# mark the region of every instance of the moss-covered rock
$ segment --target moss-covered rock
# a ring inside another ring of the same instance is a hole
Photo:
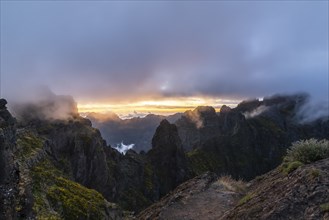
[[[69,179],[70,178],[59,169],[55,167],[51,160],[47,159],[37,164],[31,171],[33,183],[32,191],[34,200],[33,210],[37,219],[102,219],[107,218],[110,212],[115,213],[115,216],[123,216],[122,212],[119,207],[114,204],[107,202],[101,194],[93,189],[89,189]]]

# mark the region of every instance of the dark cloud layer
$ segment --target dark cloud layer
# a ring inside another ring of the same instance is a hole
[[[263,1],[153,2],[71,1],[67,2],[41,1],[1,2],[1,50],[2,96],[9,98],[21,96],[33,85],[42,84],[48,85],[56,93],[73,95],[78,101],[113,100],[133,100],[150,96],[193,96],[197,95],[240,98],[265,96],[270,94],[277,93],[305,91],[322,100],[328,100],[328,1]]]

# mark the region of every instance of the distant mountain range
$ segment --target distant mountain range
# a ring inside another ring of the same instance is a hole
[[[126,122],[114,115],[105,117],[105,121],[111,119],[111,129],[116,125],[112,122],[117,121],[116,126],[131,127],[130,133],[140,130],[148,131],[156,121],[160,120],[145,152],[137,153],[133,150],[128,150],[124,155],[107,145],[99,130],[93,127],[91,121],[78,115],[73,99],[68,97],[56,97],[41,104],[31,104],[19,106],[20,114],[16,120],[7,109],[5,100],[0,98],[0,205],[0,219],[129,219],[149,206],[156,204],[136,218],[143,219],[150,219],[166,208],[166,214],[176,214],[167,209],[169,204],[177,211],[181,206],[177,202],[185,200],[186,196],[200,200],[187,207],[197,212],[200,207],[194,204],[207,204],[205,200],[209,198],[212,202],[215,197],[229,195],[216,188],[209,189],[206,187],[218,187],[216,176],[229,175],[236,179],[250,180],[275,168],[281,163],[288,147],[295,141],[308,138],[329,139],[329,123],[328,114],[308,122],[303,122],[300,109],[307,103],[309,97],[299,94],[287,96],[275,96],[259,100],[241,102],[236,108],[222,107],[220,112],[216,113],[212,107],[198,107],[181,115],[172,116],[172,123],[160,116],[149,115],[145,118],[132,119]],[[254,217],[259,215],[264,216],[268,215],[264,208],[269,207],[253,206],[254,210],[248,208],[248,201],[266,201],[270,203],[275,196],[277,204],[273,209],[278,213],[300,217],[291,210],[281,212],[279,205],[281,189],[277,190],[274,182],[283,187],[289,182],[287,177],[274,171],[261,185],[252,184],[249,192],[239,206],[227,215],[234,219],[239,218],[241,213]],[[328,166],[328,161],[314,165],[318,172],[311,167],[304,172],[292,174],[296,182],[286,190],[289,194],[287,201],[294,199],[294,192],[301,187],[305,187],[303,177],[314,176],[309,182],[320,187],[327,183],[328,175],[325,171]],[[324,215],[316,205],[326,210],[326,197],[323,196],[327,189],[322,187],[318,194],[309,196],[321,200],[321,204],[315,200],[307,200],[309,190],[300,190],[302,194],[294,205],[307,204],[311,201],[318,217]],[[59,118],[55,118],[57,106],[67,106]],[[275,191],[275,195],[266,194],[268,185]],[[193,192],[202,191],[201,197],[192,197]],[[201,174],[193,181],[186,181]],[[231,209],[235,203],[226,207]],[[210,171],[214,174],[203,174]],[[320,185],[313,181],[321,181]],[[273,219],[278,215],[272,215]]]
[[[134,144],[133,150],[137,152],[145,151],[145,152],[151,149],[151,141],[157,127],[161,121],[165,119],[172,123],[179,119],[182,115],[182,113],[177,113],[173,115],[168,116],[164,116],[152,114],[149,114],[144,117],[137,117],[129,119],[122,119],[115,113],[110,112],[108,113],[90,113],[85,116],[91,121],[93,126],[99,129],[103,137],[112,147],[116,147],[122,143],[126,145]]]

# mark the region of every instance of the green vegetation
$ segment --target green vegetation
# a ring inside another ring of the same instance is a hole
[[[257,125],[259,125],[263,130],[267,130],[271,132],[273,132],[273,134],[278,135],[283,133],[282,129],[270,119],[265,117],[260,116],[260,117],[255,118],[252,120],[256,121]]]
[[[303,163],[299,161],[291,161],[293,162],[289,162],[283,163],[281,168],[284,173],[287,174],[288,174],[295,170],[299,167],[303,165]]]
[[[119,202],[119,204],[123,209],[128,210],[135,210],[140,211],[146,207],[152,204],[152,202],[143,195],[138,189],[134,188],[130,188],[123,192],[121,199]]]
[[[320,207],[321,211],[325,212],[329,212],[329,203],[323,203],[325,204],[321,204]]]
[[[283,161],[282,166],[281,164],[281,169],[284,173],[288,174],[295,170],[304,164],[306,164],[314,162],[318,160],[324,159],[329,157],[329,143],[327,140],[323,140],[319,141],[315,139],[310,139],[308,140],[300,141],[293,143],[291,147],[287,150],[287,154]],[[316,172],[312,175],[315,177],[319,175]]]
[[[216,158],[216,154],[212,154],[199,149],[195,149],[187,153],[187,157],[188,157],[190,163],[193,170],[196,175],[200,175],[205,172],[208,171],[216,171],[220,166],[220,164],[218,158]]]
[[[48,189],[47,196],[52,204],[56,209],[62,211],[63,215],[68,219],[77,219],[81,218],[96,219],[101,219],[104,215],[100,212],[105,209],[105,200],[101,194],[94,190],[88,189],[77,183],[69,180],[62,177],[55,177],[55,184]]]
[[[150,191],[154,188],[153,183],[153,178],[154,172],[152,167],[150,163],[146,163],[148,164],[145,164],[144,169],[144,184],[147,190]]]
[[[68,177],[63,174],[63,172],[56,168],[50,160],[43,160],[36,165],[31,171],[33,183],[32,191],[34,198],[34,204],[33,209],[36,215],[37,219],[63,219],[63,215],[67,219],[102,219],[104,213],[102,213],[109,204],[103,197],[101,194],[94,190],[85,187],[68,179]]]
[[[23,159],[24,158],[29,158],[37,154],[40,149],[42,149],[43,145],[43,139],[42,139],[38,137],[34,134],[32,132],[28,132],[21,135],[19,135],[19,137],[17,141],[17,145],[19,146],[19,150],[18,154],[19,158]]]
[[[248,193],[249,194],[247,194],[242,198],[239,200],[238,205],[242,205],[246,203],[252,199],[253,197],[253,195]]]
[[[305,164],[311,163],[322,159],[329,158],[329,141],[327,140],[321,140],[319,141],[315,139],[310,139],[308,140],[300,141],[293,143],[291,147],[287,150],[287,155],[285,159],[285,160],[290,161],[299,161]]]

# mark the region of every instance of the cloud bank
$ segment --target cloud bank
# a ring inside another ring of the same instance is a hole
[[[257,1],[157,2],[68,1],[45,1],[6,1],[1,3],[1,69],[2,77],[1,88],[2,96],[8,99],[26,94],[30,87],[37,84],[48,85],[56,94],[69,94],[76,98],[78,102],[133,100],[160,97],[209,96],[235,98],[261,97],[276,93],[306,91],[319,100],[328,100],[328,1]]]

